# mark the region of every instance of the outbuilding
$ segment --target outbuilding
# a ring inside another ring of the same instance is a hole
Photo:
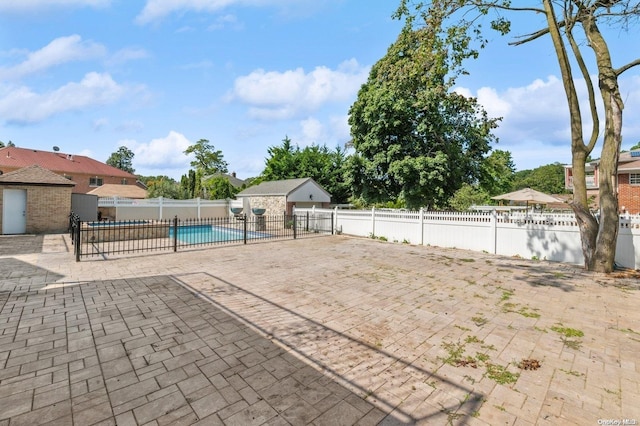
[[[253,208],[265,209],[265,215],[292,214],[294,206],[299,208],[324,207],[328,207],[331,200],[331,196],[324,188],[311,178],[299,178],[274,181],[267,181],[255,186],[249,187],[237,194],[237,198],[243,201],[243,209],[246,214],[251,214]]]
[[[71,195],[75,182],[37,165],[33,165],[0,175],[0,203],[2,214],[0,218],[0,226],[3,234],[24,234],[57,233],[64,232],[68,229],[71,206]]]

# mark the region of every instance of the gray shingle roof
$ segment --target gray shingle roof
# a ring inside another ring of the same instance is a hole
[[[75,186],[76,184],[72,181],[49,170],[43,168],[37,165],[32,165],[1,175],[0,176],[0,184],[20,184],[45,185],[68,186]]]
[[[299,178],[297,179],[291,179],[263,182],[258,185],[247,188],[239,193],[238,196],[251,196],[280,195],[284,196],[288,195],[305,183],[309,181],[316,182],[311,178]]]

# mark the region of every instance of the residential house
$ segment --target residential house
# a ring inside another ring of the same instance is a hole
[[[86,193],[105,184],[130,185],[137,185],[137,179],[135,175],[82,155],[67,154],[56,151],[52,152],[16,147],[5,147],[0,149],[0,174],[11,172],[28,166],[37,165],[75,182],[74,193]]]
[[[618,194],[619,209],[621,213],[640,214],[640,151],[620,152],[617,176],[614,183]],[[598,205],[599,175],[599,160],[586,164],[586,172],[587,196],[594,199],[594,206],[596,209]],[[568,164],[565,168],[565,188],[569,190],[573,190],[573,180],[572,167]]]

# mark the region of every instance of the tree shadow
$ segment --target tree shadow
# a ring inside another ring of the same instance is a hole
[[[198,296],[257,330],[271,340],[282,345],[338,382],[356,391],[357,396],[364,395],[386,414],[383,424],[414,424],[419,423],[466,424],[483,404],[484,395],[471,388],[417,365],[414,360],[407,360],[376,345],[356,338],[334,328],[209,273],[199,272],[174,276],[177,282]],[[401,403],[384,391],[379,394],[380,385],[387,381],[396,382],[395,395],[402,396]],[[425,388],[435,383],[439,384],[428,390],[429,397],[425,397]],[[414,392],[422,396],[420,401],[411,398]],[[361,364],[362,370],[358,370],[360,360],[367,360]],[[386,369],[393,365],[393,373]]]

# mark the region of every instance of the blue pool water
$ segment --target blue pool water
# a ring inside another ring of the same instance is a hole
[[[190,225],[188,226],[179,226],[177,238],[181,242],[187,244],[221,242],[241,240],[244,238],[243,230],[221,227],[213,225]],[[251,239],[260,238],[267,238],[269,234],[257,232],[247,232],[247,237]],[[169,231],[169,237],[173,239],[174,233],[173,226]]]

